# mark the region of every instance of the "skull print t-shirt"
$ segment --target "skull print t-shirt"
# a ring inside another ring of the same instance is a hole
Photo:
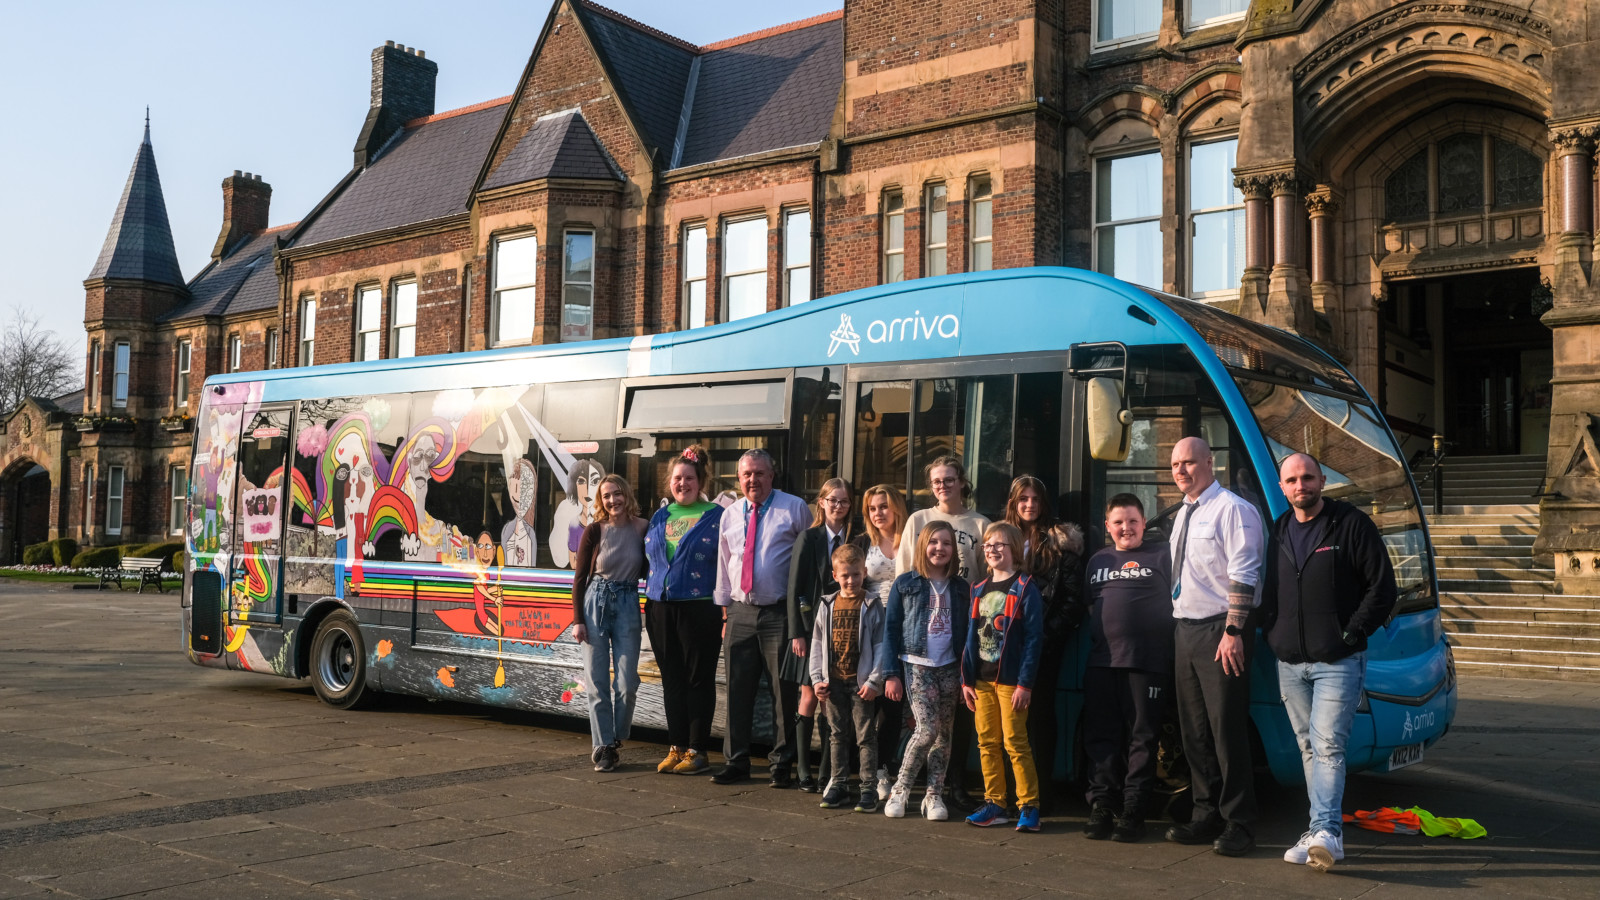
[[[973,625],[978,631],[978,649],[979,653],[978,678],[983,681],[994,681],[998,675],[1003,635],[1003,617],[1008,593],[1017,579],[1014,575],[1009,579],[988,581],[983,587],[983,592],[977,600]]]

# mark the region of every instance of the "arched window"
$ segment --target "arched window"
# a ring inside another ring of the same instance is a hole
[[[1493,143],[1494,165],[1494,204],[1496,208],[1512,208],[1542,205],[1542,163],[1537,156],[1517,145],[1497,137]]]
[[[1481,213],[1485,204],[1485,189],[1492,191],[1487,200],[1495,211],[1539,206],[1543,202],[1543,158],[1511,141],[1481,134],[1463,133],[1450,136],[1416,152],[1388,176],[1384,183],[1384,208],[1387,221],[1404,222],[1427,218],[1432,212],[1447,218]],[[1434,160],[1436,183],[1430,196],[1429,174],[1430,154]]]
[[[1384,189],[1386,214],[1391,221],[1404,221],[1427,217],[1429,210],[1427,166],[1428,150],[1424,148],[1410,158],[1393,172],[1386,181]]]
[[[1484,165],[1484,142],[1482,136],[1474,134],[1459,134],[1440,141],[1438,145],[1438,210],[1441,215],[1481,210],[1483,205]]]

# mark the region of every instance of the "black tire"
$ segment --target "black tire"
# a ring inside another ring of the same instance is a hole
[[[310,677],[318,697],[330,706],[341,709],[354,709],[370,705],[376,692],[366,686],[367,665],[363,639],[357,620],[348,611],[338,610],[328,615],[319,626],[313,641],[310,658]]]

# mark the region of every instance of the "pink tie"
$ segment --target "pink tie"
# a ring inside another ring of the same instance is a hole
[[[752,503],[748,521],[742,563],[740,590],[746,595],[746,602],[750,601],[749,595],[753,588],[754,574],[754,565],[757,543],[759,508]]]

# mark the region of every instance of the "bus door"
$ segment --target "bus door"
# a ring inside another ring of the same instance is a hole
[[[232,564],[227,588],[230,599],[229,612],[231,623],[281,625],[281,578],[283,529],[288,501],[287,455],[291,445],[293,404],[263,405],[244,423],[239,444],[234,527]]]

